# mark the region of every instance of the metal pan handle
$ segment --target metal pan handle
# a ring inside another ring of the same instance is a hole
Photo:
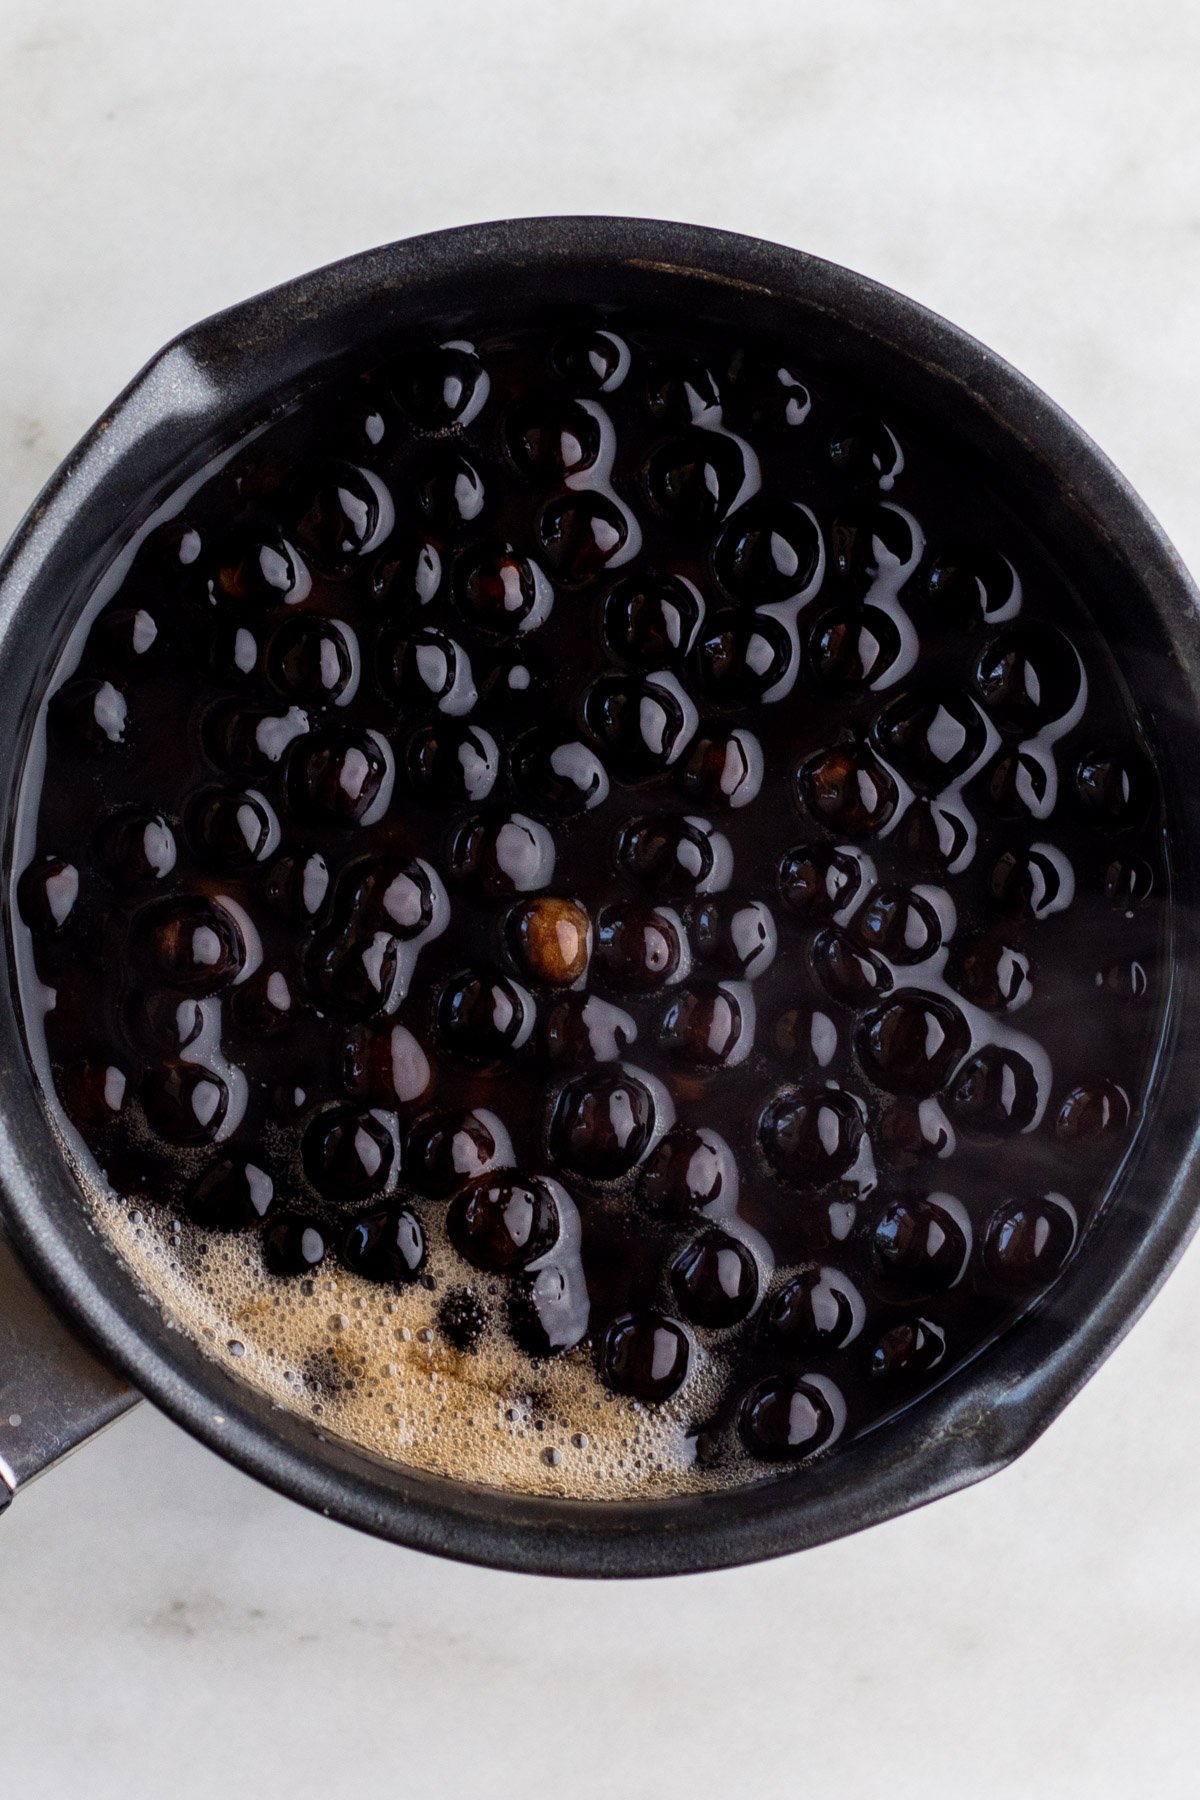
[[[75,1337],[34,1284],[4,1236],[0,1232],[0,1510],[5,1509],[16,1492],[132,1407],[140,1397]]]

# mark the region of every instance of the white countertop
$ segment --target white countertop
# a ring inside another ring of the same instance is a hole
[[[1011,0],[1002,8],[955,0],[611,0],[591,8],[552,0],[202,0],[6,0],[0,32],[0,536],[79,434],[159,342],[207,311],[369,243],[473,219],[559,211],[639,213],[716,224],[790,242],[859,268],[943,312],[1007,355],[1074,413],[1143,492],[1193,567],[1200,567],[1200,114],[1195,95],[1200,16],[1188,0]],[[252,1794],[316,1800],[371,1794],[666,1800],[717,1793],[748,1800],[827,1794],[839,1800],[1081,1800],[1195,1795],[1200,1679],[1200,1256],[1191,1254],[1134,1334],[1044,1439],[1003,1476],[861,1537],[773,1565],[662,1584],[563,1584],[455,1567],[372,1542],[304,1512],[236,1474],[146,1407],[22,1498],[0,1524],[0,1786],[42,1800],[209,1800]]]

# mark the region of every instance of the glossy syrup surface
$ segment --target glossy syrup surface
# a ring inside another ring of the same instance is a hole
[[[213,1353],[324,1426],[420,1467],[537,1491],[617,1495],[740,1480],[823,1454],[916,1400],[1037,1301],[1081,1244],[1138,1127],[1165,1002],[1162,799],[1128,694],[1063,569],[960,454],[882,395],[854,394],[805,365],[801,348],[741,342],[699,326],[581,317],[570,327],[407,347],[309,394],[232,453],[146,534],[116,590],[91,605],[50,686],[36,832],[17,885],[29,1030],[97,1175],[95,1205],[148,1284]]]

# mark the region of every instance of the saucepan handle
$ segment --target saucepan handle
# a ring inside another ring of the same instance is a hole
[[[7,1506],[15,1493],[133,1406],[140,1397],[73,1335],[33,1282],[0,1231],[0,1510]]]

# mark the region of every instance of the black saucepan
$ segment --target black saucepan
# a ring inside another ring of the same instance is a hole
[[[748,238],[655,221],[561,217],[486,224],[388,245],[318,271],[198,324],[160,352],[92,428],[35,502],[0,565],[0,803],[10,824],[4,861],[10,876],[13,805],[37,700],[95,572],[168,492],[312,377],[394,331],[467,326],[473,315],[544,315],[582,301],[689,310],[723,324],[793,340],[820,361],[880,382],[957,438],[1034,528],[1052,536],[1111,642],[1145,718],[1168,800],[1174,884],[1171,1017],[1150,1108],[1113,1201],[1046,1302],[927,1400],[822,1464],[742,1490],[647,1502],[581,1503],[505,1494],[391,1466],[331,1440],[229,1376],[165,1319],[97,1232],[51,1130],[23,1045],[10,953],[0,966],[0,1196],[5,1227],[20,1259],[0,1248],[0,1471],[10,1492],[142,1393],[214,1449],[283,1492],[330,1515],[406,1545],[481,1563],[556,1574],[626,1576],[698,1570],[778,1555],[849,1533],[975,1481],[1007,1464],[1039,1435],[1130,1327],[1180,1252],[1197,1219],[1195,1076],[1200,1037],[1194,903],[1200,874],[1200,626],[1196,592],[1152,516],[1090,441],[1035,388],[979,343],[897,294],[822,260]]]

